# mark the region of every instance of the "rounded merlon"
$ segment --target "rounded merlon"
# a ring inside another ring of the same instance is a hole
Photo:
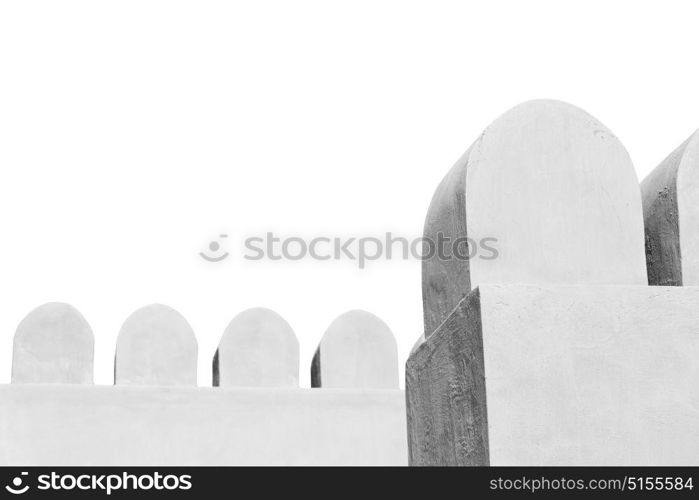
[[[264,308],[253,308],[238,314],[228,325],[221,339],[215,357],[213,378],[215,386],[280,387],[298,387],[299,367],[299,343],[293,330],[287,321],[274,311]]]
[[[387,324],[376,316],[366,311],[354,310],[342,315],[332,322],[326,331],[314,356],[311,371],[312,386],[327,388],[376,388],[398,389],[398,360],[396,340]]]
[[[124,385],[197,386],[197,342],[191,327],[184,317],[174,309],[160,304],[153,304],[139,309],[126,319],[118,335],[115,360],[115,384]]]
[[[94,337],[90,326],[78,310],[69,304],[53,302],[38,307],[29,313],[18,326],[14,338],[11,383],[51,383],[74,384],[93,384]]]
[[[460,238],[476,243],[486,238],[496,238],[497,258],[486,259],[477,254],[467,259],[431,257],[423,260],[423,294],[425,335],[429,336],[468,293],[480,283],[589,284],[616,284],[643,285],[647,284],[640,189],[633,165],[623,145],[607,128],[581,109],[560,101],[538,100],[524,103],[508,111],[491,124],[447,174],[435,193],[426,218],[424,236],[436,242],[441,234],[453,242]]]
[[[646,259],[649,285],[669,286],[695,285],[699,284],[699,232],[696,227],[699,220],[699,151],[699,132],[695,132],[647,176],[641,183],[645,231]]]

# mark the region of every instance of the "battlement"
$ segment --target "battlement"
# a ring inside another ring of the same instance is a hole
[[[424,235],[433,241],[442,235],[456,242],[496,236],[499,258],[490,260],[431,257],[422,260],[424,330],[406,362],[406,391],[399,390],[397,345],[389,326],[367,311],[349,311],[332,322],[322,338],[310,365],[312,388],[299,389],[299,343],[290,325],[272,310],[251,308],[230,321],[213,356],[213,387],[197,387],[197,342],[191,327],[177,311],[163,305],[144,306],[126,319],[117,338],[113,386],[92,386],[94,339],[89,325],[74,307],[51,302],[34,310],[20,323],[15,337],[11,385],[0,386],[0,464],[25,465],[253,465],[666,465],[699,463],[699,335],[699,286],[699,269],[699,135],[693,134],[639,185],[630,157],[617,137],[590,114],[559,101],[531,101],[515,107],[492,123],[449,171],[435,193],[426,217]]]
[[[238,314],[225,329],[212,363],[214,387],[197,387],[197,343],[193,330],[183,316],[170,307],[158,304],[142,307],[126,319],[117,338],[113,386],[93,386],[93,360],[94,340],[91,328],[77,309],[65,303],[49,303],[32,310],[18,326],[13,347],[12,384],[0,386],[0,443],[0,463],[16,465],[126,464],[139,465],[248,465],[259,464],[298,465],[402,465],[407,464],[404,391],[398,389],[398,359],[395,339],[384,321],[365,311],[349,311],[330,325],[320,343],[312,365],[313,389],[299,389],[299,343],[291,327],[280,315],[268,309],[251,309]]]

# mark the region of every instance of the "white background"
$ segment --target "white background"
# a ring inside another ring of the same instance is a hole
[[[323,1],[161,2],[122,1],[4,2],[0,5],[0,349],[0,383],[10,382],[12,334],[25,313],[47,301],[66,301],[76,306],[91,324],[96,336],[95,382],[111,384],[115,338],[123,319],[141,305],[159,301],[177,308],[192,324],[199,341],[199,385],[211,385],[211,360],[222,331],[233,316],[248,307],[267,306],[281,313],[294,328],[301,342],[301,386],[309,386],[309,361],[326,327],[340,312],[359,307],[385,319],[398,338],[401,366],[423,327],[419,261],[374,262],[361,272],[353,262],[249,262],[242,259],[242,238],[272,230],[287,236],[373,236],[386,232],[419,237],[431,194],[446,171],[494,118],[524,100],[545,97],[565,100],[584,108],[612,129],[628,148],[641,179],[699,126],[697,2],[526,1],[448,2]],[[197,256],[217,234],[228,233],[231,257],[219,264],[208,264]]]

